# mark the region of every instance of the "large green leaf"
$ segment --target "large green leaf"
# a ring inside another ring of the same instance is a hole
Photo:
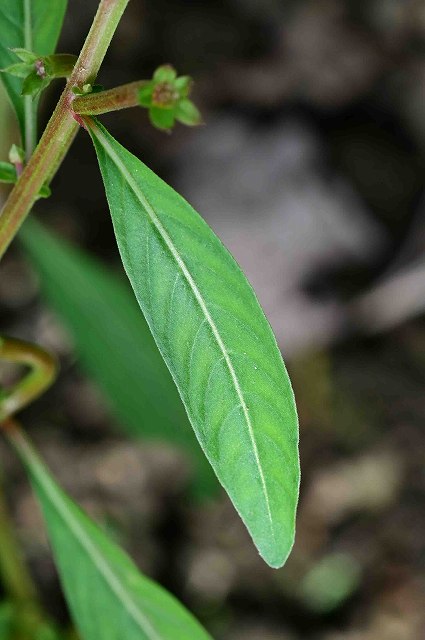
[[[244,521],[264,559],[273,567],[282,566],[293,544],[299,481],[298,434],[297,416],[291,385],[273,334],[252,289],[235,261],[204,221],[185,200],[110,136],[100,124],[89,119],[89,127],[97,153],[122,259],[137,298],[160,350],[174,378],[201,446]]]
[[[35,52],[41,55],[48,55],[54,52],[61,29],[68,0],[0,0],[0,68],[4,68],[17,62],[17,58],[10,48],[24,48]],[[5,85],[17,115],[23,139],[25,139],[25,120],[30,119],[35,123],[37,104],[37,100],[21,96],[22,80],[5,73],[0,74]],[[36,126],[32,126],[34,138]]]
[[[134,436],[165,440],[176,444],[190,454],[197,471],[196,493],[200,496],[215,493],[217,483],[191,429],[179,395],[126,280],[119,278],[103,264],[56,236],[31,216],[26,222],[20,236],[29,257],[39,276],[43,293],[71,332],[81,363],[92,378],[98,383],[119,420]]]
[[[25,438],[19,435],[11,438],[26,466],[42,509],[62,584],[74,621],[84,640],[211,640],[210,636],[176,599],[156,584],[141,574],[128,556],[101,531],[58,486],[31,446]]]

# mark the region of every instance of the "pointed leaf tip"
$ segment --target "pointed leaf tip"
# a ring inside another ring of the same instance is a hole
[[[137,298],[164,359],[173,376],[200,444],[217,475],[246,525],[262,557],[273,567],[280,567],[285,561],[293,545],[299,484],[298,423],[292,388],[272,331],[247,280],[234,260],[208,226],[187,202],[123,147],[98,123],[91,121],[90,132],[96,149],[122,260]]]

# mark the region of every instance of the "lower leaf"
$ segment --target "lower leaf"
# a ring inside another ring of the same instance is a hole
[[[182,605],[170,594],[140,573],[129,557],[115,544],[111,542],[105,534],[63,491],[56,483],[23,434],[15,432],[10,437],[25,465],[42,509],[64,591],[74,620],[84,640],[211,640],[210,636]]]

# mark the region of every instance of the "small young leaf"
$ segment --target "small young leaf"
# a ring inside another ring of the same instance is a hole
[[[175,122],[175,118],[173,110],[164,108],[156,107],[150,107],[149,114],[150,120],[153,126],[159,129],[168,130],[172,128]]]
[[[6,162],[0,162],[0,182],[5,183],[14,184],[17,180],[16,169],[14,165],[10,163]],[[40,190],[38,197],[41,198],[46,198],[50,197],[51,193],[51,188],[47,185],[43,185]]]
[[[160,83],[173,82],[176,78],[177,74],[175,69],[170,65],[165,64],[157,68],[154,74],[153,78],[155,82]]]
[[[118,420],[131,436],[170,442],[188,454],[195,468],[193,492],[200,498],[217,494],[218,484],[207,461],[200,450],[187,418],[182,402],[126,280],[119,278],[103,264],[53,234],[31,215],[20,232],[20,238],[40,280],[43,293],[72,335],[81,364],[94,381],[99,385]]]
[[[78,87],[73,87],[72,89],[72,93],[77,96],[84,96],[88,94],[95,93],[99,93],[103,91],[104,89],[103,85],[99,85],[97,84],[93,85],[89,83],[88,83],[82,86],[82,88]]]
[[[37,59],[37,55],[33,52],[23,48],[15,47],[11,49],[19,59],[25,63],[29,64],[33,64],[36,60]]]
[[[74,620],[84,640],[199,640],[211,640],[210,636],[179,602],[162,588],[141,574],[131,560],[116,544],[112,543],[102,531],[58,486],[35,452],[26,440],[19,438],[15,445],[25,465],[42,509],[53,551],[66,597]]]
[[[26,78],[31,72],[32,66],[25,63],[17,63],[9,66],[5,68],[0,70],[2,73],[6,73],[19,78]]]
[[[39,192],[38,194],[38,198],[40,198],[45,199],[50,197],[51,195],[51,188],[47,185],[46,184],[41,187]]]
[[[48,76],[52,78],[66,78],[70,76],[77,61],[77,56],[70,54],[62,54],[60,53],[47,56],[43,58]],[[90,87],[92,85],[83,85],[86,87]]]
[[[30,96],[35,99],[48,85],[50,81],[48,79],[40,77],[35,71],[28,75],[25,79],[22,85],[22,96]]]
[[[189,94],[193,84],[193,79],[189,76],[179,76],[174,82],[174,86],[179,92],[182,97],[187,97]]]
[[[15,165],[7,162],[0,162],[0,182],[5,183],[13,184],[17,181]]]
[[[54,52],[61,28],[68,0],[0,0],[0,68],[4,68],[16,63],[16,56],[26,63],[34,62],[31,51],[35,51],[40,55],[48,55]],[[23,139],[24,135],[25,112],[24,99],[21,94],[22,80],[2,72],[1,78],[4,83],[17,115]],[[29,106],[34,118],[37,108],[37,101]]]
[[[21,147],[13,143],[9,151],[9,162],[16,166],[22,166],[25,161],[25,150]]]
[[[92,120],[86,120],[96,149],[122,259],[137,298],[160,350],[174,378],[201,446],[248,528],[260,553],[271,566],[278,567],[284,563],[293,544],[299,481],[298,434],[297,416],[291,385],[273,334],[252,289],[235,261],[211,230],[187,202],[116,141],[101,125]]]
[[[193,102],[186,98],[179,102],[176,108],[175,116],[178,121],[188,126],[198,126],[202,121],[202,117],[200,112]]]
[[[34,59],[32,63],[20,63],[12,65],[0,70],[3,73],[18,77],[23,79],[21,95],[36,98],[50,83],[55,78],[68,78],[71,74],[76,63],[77,57],[70,54],[54,54],[46,56],[36,56],[31,54]],[[22,49],[14,49],[15,53],[25,51],[25,56],[29,53]],[[85,85],[85,87],[91,87],[91,85]]]

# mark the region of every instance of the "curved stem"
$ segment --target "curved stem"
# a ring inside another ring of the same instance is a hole
[[[9,196],[0,215],[0,260],[29,212],[43,183],[49,183],[58,169],[68,150],[78,129],[76,118],[71,106],[74,96],[72,89],[94,81],[116,28],[129,0],[101,0],[98,10],[75,67],[55,110],[35,151]]]
[[[0,397],[0,423],[4,421],[29,404],[46,390],[53,382],[57,373],[57,363],[55,358],[39,347],[26,342],[11,338],[0,338],[0,359],[28,366],[32,369],[28,374],[2,397]]]

